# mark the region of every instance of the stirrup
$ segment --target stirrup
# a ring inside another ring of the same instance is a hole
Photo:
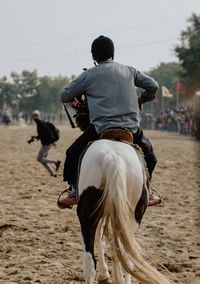
[[[57,203],[58,208],[62,209],[69,208],[67,209],[72,209],[73,207],[73,205],[65,205],[64,207],[60,201],[61,196],[65,193],[71,193],[71,191],[68,187],[68,189],[66,189],[63,191],[61,193],[58,198]]]
[[[151,187],[150,193],[157,192],[155,193],[159,196],[157,197],[160,197],[161,200],[161,194],[160,193],[155,187],[151,186]]]
[[[148,206],[151,206],[163,203],[163,201],[161,197],[161,195],[159,191],[153,187],[151,187],[150,193],[149,195]],[[157,195],[152,194],[154,193],[155,191]],[[151,202],[150,200],[151,198]]]

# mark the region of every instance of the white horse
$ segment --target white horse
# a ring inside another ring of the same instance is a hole
[[[134,233],[141,221],[148,204],[148,190],[146,184],[146,177],[144,167],[141,162],[141,154],[130,145],[126,143],[102,139],[92,143],[85,152],[80,163],[78,185],[79,199],[77,208],[77,212],[80,222],[84,248],[83,269],[86,282],[88,284],[94,283],[96,271],[96,262],[94,254],[95,232],[96,234],[96,242],[98,242],[99,252],[98,279],[99,283],[109,283],[109,273],[108,268],[104,259],[102,240],[103,234],[112,243],[113,282],[117,284],[131,284],[131,275],[143,283],[150,284],[167,284],[171,283],[160,273],[145,261],[142,255],[142,250],[136,241]],[[134,265],[139,274],[133,271]]]

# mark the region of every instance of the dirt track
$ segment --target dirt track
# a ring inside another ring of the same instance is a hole
[[[76,216],[76,209],[68,210],[59,210],[56,206],[57,195],[67,186],[62,180],[63,162],[57,178],[49,177],[46,171],[36,160],[36,156],[39,149],[39,142],[27,144],[29,136],[35,134],[35,126],[21,127],[6,127],[0,126],[0,190],[1,194],[0,219],[0,283],[6,284],[10,283],[27,284],[37,283],[48,284],[72,284],[84,282],[82,270],[82,246],[78,220]],[[177,283],[200,284],[200,179],[200,143],[189,137],[184,137],[174,133],[166,133],[158,131],[145,131],[146,135],[152,142],[159,161],[153,176],[153,183],[160,191],[164,200],[164,205],[149,207],[145,215],[141,226],[137,234],[137,238],[141,245],[150,253],[168,266],[173,273],[170,277]],[[64,161],[66,149],[79,134],[79,130],[75,130],[65,127],[61,127],[61,136],[56,149],[50,149],[49,157]]]

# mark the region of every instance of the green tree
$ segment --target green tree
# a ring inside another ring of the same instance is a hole
[[[41,78],[40,77],[39,95],[39,99],[40,97],[38,108],[44,112],[49,113],[58,113],[62,108],[62,104],[61,104],[59,95],[61,90],[69,83],[70,79],[66,77],[62,77],[60,76],[52,78],[47,76],[45,76]]]
[[[25,70],[19,74],[15,72],[11,72],[11,82],[8,82],[6,77],[0,78],[0,111],[3,107],[5,101],[10,109],[14,110],[12,111],[30,113],[34,109],[39,109],[45,113],[50,113],[54,114],[60,112],[62,105],[60,101],[59,95],[61,90],[69,83],[70,79],[71,78],[59,76],[52,78],[48,76],[38,77],[36,69],[32,72]],[[72,75],[71,79],[75,77]]]
[[[39,101],[39,94],[38,90],[40,83],[39,79],[37,75],[37,71],[35,70],[31,72],[26,70],[25,70],[20,74],[15,73],[17,72],[11,72],[11,77],[13,81],[13,96],[17,105],[16,109],[18,110],[16,111],[22,111],[29,112],[38,105]]]
[[[181,69],[180,65],[179,64],[175,62],[170,62],[172,63],[161,63],[156,67],[152,69],[148,72],[146,72],[149,76],[153,78],[157,81],[159,85],[159,89],[157,94],[157,98],[159,102],[158,104],[154,103],[153,107],[156,111],[162,109],[162,86],[165,86],[173,96],[172,98],[165,98],[165,108],[175,108],[176,106],[176,83],[179,77],[179,73]],[[145,109],[150,109],[150,104],[146,104],[147,105],[144,105]]]
[[[178,58],[179,58],[180,64],[182,68],[179,74],[180,74],[181,80],[186,90],[186,94],[190,95],[190,96],[194,95],[196,90],[200,89],[200,16],[193,13],[191,17],[190,17],[188,21],[190,25],[188,26],[186,30],[181,32],[181,44],[175,48],[175,52]]]

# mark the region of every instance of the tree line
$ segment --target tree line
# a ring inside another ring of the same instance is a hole
[[[167,108],[176,108],[177,104],[177,100],[176,96],[177,90],[177,81],[181,84],[183,93],[180,96],[180,100],[183,102],[188,100],[194,97],[194,95],[200,92],[200,16],[193,13],[191,17],[188,20],[189,25],[185,30],[181,32],[180,37],[180,44],[175,47],[174,52],[178,59],[178,63],[174,62],[168,63],[160,63],[160,65],[147,72],[147,74],[154,78],[158,82],[160,86],[166,86],[171,94],[173,94],[172,98],[166,100]],[[159,102],[156,109],[161,109],[162,93],[161,87],[158,92],[157,97]]]
[[[7,106],[15,112],[22,112],[29,113],[34,109],[39,108],[42,112],[49,113],[59,113],[62,107],[58,95],[63,87],[67,85],[75,76],[68,77],[58,76],[53,78],[48,76],[39,77],[36,70],[32,71],[24,70],[19,74],[13,71],[10,76],[12,80],[8,80],[5,76],[0,79],[0,111]],[[180,44],[175,47],[174,51],[178,59],[178,63],[174,62],[166,63],[160,63],[159,65],[145,73],[151,76],[158,82],[160,86],[165,85],[172,94],[176,93],[176,82],[180,81],[185,91],[185,99],[192,97],[196,92],[200,92],[200,16],[193,14],[188,21],[189,25],[180,35]],[[167,107],[172,108],[176,108],[176,98],[175,94],[172,98],[167,100]],[[161,100],[162,94],[160,89],[157,96],[158,100],[157,109],[161,109]]]
[[[49,113],[58,113],[62,107],[58,95],[62,88],[67,85],[74,76],[71,77],[71,78],[59,76],[54,78],[47,76],[39,77],[36,70],[32,71],[24,70],[19,74],[15,72],[11,72],[11,82],[6,77],[0,78],[0,105],[2,110],[3,106],[5,109],[5,104],[15,112],[23,112],[28,113],[35,109],[39,108],[42,112]]]

